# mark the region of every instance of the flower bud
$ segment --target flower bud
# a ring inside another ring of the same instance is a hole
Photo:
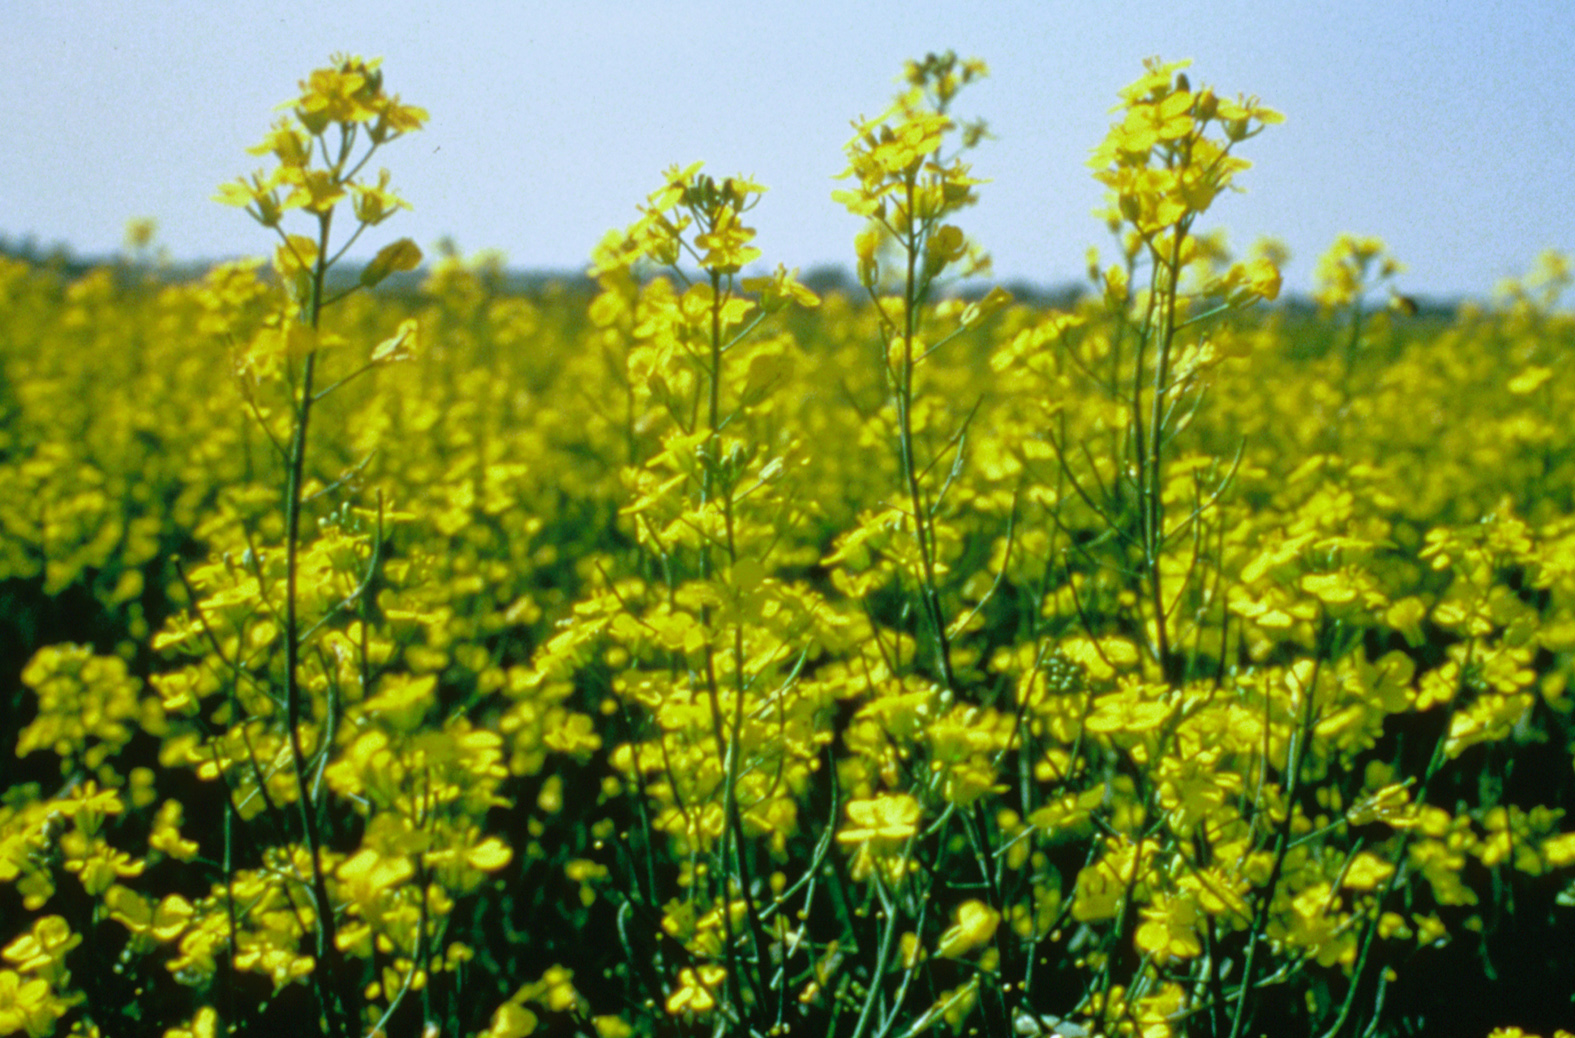
[[[871,223],[855,237],[855,249],[858,260],[858,278],[861,284],[872,288],[878,276],[878,266],[876,255],[880,240],[879,227]]]

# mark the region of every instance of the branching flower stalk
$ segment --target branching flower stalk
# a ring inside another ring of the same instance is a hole
[[[784,1013],[786,993],[780,969],[773,965],[741,794],[746,772],[788,748],[786,732],[778,749],[745,740],[745,731],[770,705],[762,702],[776,661],[759,648],[782,635],[751,622],[745,604],[761,595],[767,557],[778,536],[759,510],[782,472],[782,461],[762,458],[764,444],[750,441],[751,410],[763,405],[785,368],[784,343],[750,341],[765,319],[790,304],[814,305],[818,300],[785,271],[735,284],[740,269],[761,255],[743,218],[765,189],[742,177],[717,180],[693,167],[669,170],[665,186],[651,196],[637,225],[603,243],[596,270],[604,291],[597,304],[622,335],[638,331],[629,358],[628,385],[671,422],[660,451],[630,469],[630,477],[645,493],[626,509],[665,585],[664,615],[645,620],[645,630],[661,641],[663,626],[688,615],[695,625],[681,646],[670,646],[671,678],[703,700],[705,732],[719,770],[714,790],[694,783],[691,798],[679,792],[695,782],[677,767],[667,728],[679,725],[691,739],[694,716],[685,712],[683,721],[660,719],[673,702],[639,701],[658,715],[652,750],[632,744],[630,754],[660,759],[695,877],[689,884],[688,903],[714,906],[705,918],[715,920],[717,943],[681,972],[677,989],[659,992],[669,1013],[714,1012],[717,1027]],[[642,260],[664,266],[685,289],[676,297],[668,281],[654,281],[637,292],[628,268]],[[798,662],[772,694],[779,706],[791,694],[807,650],[798,651]],[[646,796],[644,765],[635,764],[636,786]],[[720,813],[717,832],[706,819],[713,803]],[[692,280],[683,268],[691,262],[702,275]],[[652,890],[659,878],[652,874],[643,881]],[[781,796],[776,780],[764,792]]]
[[[983,121],[958,124],[947,113],[960,88],[987,74],[986,65],[977,59],[962,61],[951,52],[908,64],[904,78],[907,88],[879,119],[855,121],[857,136],[846,146],[850,166],[841,176],[858,181],[853,189],[836,192],[833,197],[869,223],[856,239],[859,281],[882,317],[882,362],[895,411],[899,475],[918,553],[917,582],[922,620],[930,638],[933,667],[948,698],[957,691],[948,618],[939,587],[936,513],[941,501],[922,485],[927,465],[918,458],[914,413],[916,369],[926,356],[947,343],[947,338],[925,349],[920,337],[925,309],[934,281],[944,272],[974,274],[988,267],[988,258],[947,218],[976,201],[976,180],[960,156],[987,136]],[[879,252],[885,239],[895,242],[901,262],[899,313],[892,315],[883,302]],[[998,288],[980,305],[967,312],[963,327],[972,327],[1011,298]],[[962,138],[958,154],[942,155],[954,133]]]
[[[1194,93],[1181,64],[1155,61],[1147,63],[1147,74],[1123,91],[1122,117],[1089,160],[1098,178],[1111,189],[1107,222],[1120,233],[1127,262],[1105,273],[1106,301],[1124,315],[1130,306],[1128,286],[1136,257],[1146,256],[1150,286],[1137,303],[1140,312],[1126,404],[1128,415],[1127,459],[1117,461],[1117,485],[1129,478],[1138,515],[1139,582],[1147,602],[1149,653],[1166,680],[1179,687],[1187,668],[1171,644],[1171,615],[1182,589],[1165,590],[1161,561],[1172,543],[1201,518],[1197,514],[1172,530],[1166,516],[1167,459],[1174,453],[1171,444],[1201,388],[1208,368],[1218,361],[1205,340],[1198,340],[1183,358],[1178,333],[1196,321],[1184,317],[1190,303],[1181,294],[1182,277],[1197,251],[1192,232],[1196,221],[1249,163],[1231,154],[1234,147],[1282,118],[1253,99],[1224,100],[1207,87]],[[1271,261],[1261,258],[1234,266],[1202,288],[1214,301],[1213,315],[1277,297],[1281,277]],[[1101,488],[1100,508],[1112,517],[1122,511],[1116,488]],[[1118,359],[1124,320],[1118,323],[1111,354]]]
[[[291,424],[285,463],[285,558],[283,702],[301,831],[310,864],[316,963],[312,978],[330,1036],[356,1034],[360,1024],[360,999],[356,982],[346,974],[338,946],[338,924],[323,865],[322,797],[310,787],[309,753],[301,738],[305,720],[300,674],[303,633],[299,607],[300,535],[311,415],[320,394],[315,382],[319,352],[324,345],[321,322],[325,306],[345,297],[325,298],[328,271],[365,229],[383,222],[406,204],[388,190],[386,170],[374,186],[358,180],[362,168],[383,145],[422,125],[427,113],[384,93],[378,63],[344,56],[301,83],[302,93],[293,104],[294,119],[279,122],[255,152],[272,154],[280,164],[272,171],[224,185],[217,200],[244,208],[259,224],[274,231],[281,241],[274,260],[297,314],[283,314],[272,335],[262,337],[245,358],[253,376],[283,370],[291,396]],[[362,273],[355,288],[372,288],[395,271],[413,269],[421,259],[420,250],[407,238],[384,248]],[[330,252],[332,221],[339,203],[353,194],[357,228],[336,254]],[[283,228],[284,214],[299,207],[316,223],[314,239],[287,234]],[[410,347],[407,341],[381,346],[356,375]],[[323,729],[312,752],[322,753],[334,733]],[[297,360],[301,366],[298,380],[289,376]]]

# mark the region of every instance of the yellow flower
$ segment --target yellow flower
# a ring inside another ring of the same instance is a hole
[[[317,214],[323,214],[333,209],[346,195],[345,185],[331,171],[306,169],[289,171],[284,181],[293,188],[282,204],[287,209],[300,207]]]
[[[296,125],[287,120],[280,120],[258,145],[248,149],[251,154],[258,155],[273,153],[283,167],[303,168],[311,159],[312,142]]]
[[[1371,890],[1390,877],[1395,871],[1394,865],[1365,850],[1354,858],[1346,871],[1342,886],[1346,888],[1361,890]]]
[[[189,862],[195,858],[199,850],[198,843],[183,838],[179,830],[182,819],[183,805],[177,800],[166,800],[161,806],[154,819],[148,842],[150,849],[160,851],[174,859]]]
[[[715,1008],[716,1003],[713,992],[726,977],[726,969],[716,964],[705,964],[696,969],[686,968],[680,972],[680,985],[669,997],[666,1003],[666,1009],[669,1014],[680,1015],[686,1012],[705,1013]]]
[[[30,931],[19,936],[6,946],[3,953],[4,959],[23,973],[34,974],[56,983],[62,982],[68,974],[64,964],[65,956],[82,942],[82,936],[72,931],[64,918],[56,914],[38,919]]]
[[[215,1038],[218,1032],[218,1014],[212,1006],[205,1006],[198,1009],[186,1026],[168,1029],[164,1033],[164,1038]]]
[[[155,906],[134,891],[117,884],[105,893],[104,904],[111,918],[122,924],[135,936],[150,937],[157,942],[166,943],[179,939],[194,915],[192,905],[178,894],[171,894]]]
[[[1087,731],[1105,734],[1134,734],[1144,732],[1159,726],[1170,716],[1172,708],[1161,702],[1143,699],[1146,687],[1132,682],[1121,690],[1101,696],[1095,701],[1095,709],[1086,722]]]
[[[849,802],[846,809],[848,817],[853,825],[836,834],[838,841],[846,844],[877,842],[894,843],[904,841],[916,833],[921,810],[916,799],[906,794],[882,796]]]
[[[1143,911],[1144,922],[1139,926],[1134,936],[1134,943],[1138,950],[1153,955],[1156,964],[1163,966],[1172,958],[1191,958],[1201,954],[1202,946],[1197,927],[1199,916],[1197,905],[1190,897],[1160,894]]]
[[[1178,140],[1192,132],[1194,125],[1192,114],[1194,95],[1186,91],[1178,91],[1158,102],[1138,104],[1129,108],[1120,129],[1118,148],[1135,152],[1145,152],[1160,143]]]
[[[466,861],[472,868],[485,872],[495,871],[505,866],[512,858],[512,850],[498,837],[488,837],[469,850],[466,855]]]
[[[32,1038],[41,1038],[53,1032],[55,1022],[64,1011],[64,1007],[52,996],[48,983],[42,979],[32,979],[24,982],[16,972],[4,969],[0,974],[0,1034],[13,1034],[24,1031]]]
[[[100,836],[90,836],[77,829],[61,838],[60,846],[65,858],[64,865],[67,870],[78,874],[86,892],[91,895],[97,895],[109,889],[117,879],[139,875],[144,870],[145,862],[138,860],[111,846]]]
[[[621,1017],[609,1014],[592,1017],[592,1024],[596,1031],[599,1038],[630,1038],[634,1033],[633,1028]]]
[[[736,212],[730,208],[722,208],[716,214],[714,224],[710,230],[696,237],[695,242],[697,247],[706,251],[700,262],[705,269],[718,273],[735,273],[745,265],[760,257],[762,250],[748,245],[755,235],[754,229],[744,226]]]
[[[768,313],[778,311],[791,303],[806,307],[817,307],[821,301],[813,292],[798,281],[798,268],[790,272],[783,266],[779,264],[772,276],[768,277],[744,278],[741,285],[745,291],[760,293],[760,308]]]
[[[366,847],[343,862],[336,871],[341,896],[349,899],[364,916],[375,917],[381,898],[403,883],[414,873],[414,866],[407,857],[384,857],[375,850]]]
[[[376,185],[354,183],[350,186],[354,197],[354,213],[360,222],[369,226],[375,226],[393,215],[398,210],[411,208],[407,202],[389,189],[390,175],[388,169],[381,169]]]
[[[78,826],[85,832],[96,832],[104,816],[118,815],[125,809],[115,789],[99,789],[96,781],[89,780],[71,791],[70,798],[57,802],[56,806],[65,816],[75,818]]]
[[[499,1007],[495,1012],[490,1027],[477,1038],[524,1038],[534,1033],[538,1022],[537,1015],[530,1010],[514,1002],[508,1002]]]
[[[345,57],[336,55],[331,66],[313,71],[307,80],[300,82],[301,94],[293,104],[296,116],[312,135],[319,135],[332,123],[351,124],[369,122],[380,114],[381,75],[377,70],[381,59],[367,61],[357,56]]]
[[[250,215],[265,227],[277,227],[282,219],[285,208],[278,196],[278,189],[284,182],[284,171],[286,167],[281,166],[266,174],[260,171],[252,174],[250,180],[244,177],[221,185],[213,200],[224,204],[246,209]]]
[[[988,943],[993,937],[1000,921],[1000,914],[984,902],[977,900],[970,900],[960,905],[957,911],[955,924],[942,935],[937,952],[942,958],[959,958]]]

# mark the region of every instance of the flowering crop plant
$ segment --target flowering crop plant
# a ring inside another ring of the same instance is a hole
[[[987,66],[947,53],[908,63],[889,109],[855,121],[835,199],[849,211],[851,280],[802,282],[750,226],[767,187],[694,164],[665,170],[628,225],[596,243],[586,283],[510,291],[499,257],[389,239],[357,270],[345,251],[408,208],[379,162],[428,117],[387,90],[379,62],[341,55],[310,75],[255,152],[270,166],[218,189],[270,236],[271,258],[223,264],[186,283],[160,271],[151,222],[134,221],[121,261],[80,272],[0,258],[0,787],[0,1036],[750,1036],[1134,1036],[1553,1034],[1575,1016],[1575,725],[1575,392],[1569,258],[1550,251],[1488,303],[1429,310],[1399,291],[1405,268],[1380,240],[1342,235],[1319,265],[1316,306],[1277,306],[1285,249],[1271,240],[1238,255],[1210,222],[1249,177],[1247,154],[1280,113],[1194,80],[1187,63],[1146,62],[1090,157],[1112,243],[1077,296],[1056,307],[984,286],[989,254],[965,229],[989,156],[986,123],[957,116]]]

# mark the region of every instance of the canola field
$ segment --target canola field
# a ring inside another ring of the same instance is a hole
[[[1090,257],[1087,291],[1064,307],[950,288],[987,262],[964,225],[981,190],[968,158],[985,129],[949,113],[983,65],[947,54],[912,63],[893,107],[857,129],[838,196],[855,218],[848,285],[817,294],[763,251],[748,223],[762,185],[679,166],[592,256],[593,286],[510,293],[495,259],[423,254],[386,230],[405,203],[376,169],[427,116],[386,89],[378,63],[343,57],[315,73],[257,151],[270,168],[220,189],[268,258],[224,264],[186,283],[128,261],[78,273],[0,260],[0,1036],[858,1036],[1549,1035],[1575,1018],[1575,691],[1575,393],[1569,259],[1549,252],[1489,302],[1423,311],[1394,289],[1400,265],[1377,240],[1342,237],[1321,261],[1317,310],[1279,301],[1281,252],[1271,243],[1234,258],[1212,223],[1279,113],[1154,61],[1127,91],[1092,165],[1110,191],[1110,254]],[[338,251],[363,233],[382,250],[358,271]]]

